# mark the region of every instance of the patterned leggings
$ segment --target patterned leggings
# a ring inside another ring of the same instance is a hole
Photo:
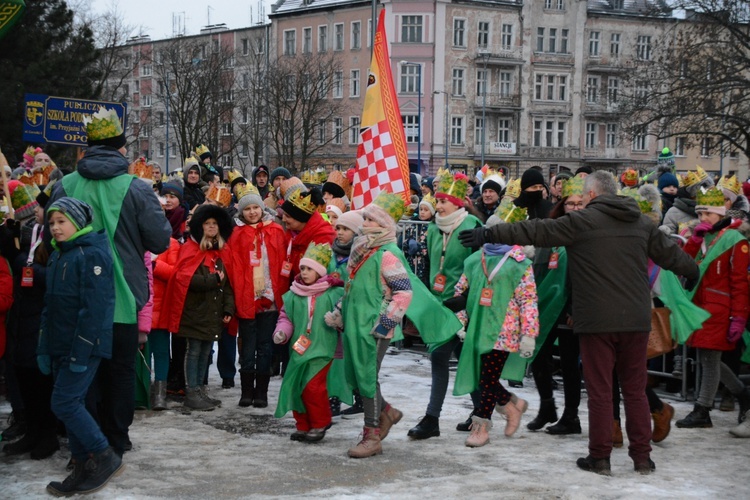
[[[480,404],[475,410],[474,414],[481,418],[490,419],[496,404],[503,406],[509,402],[511,398],[511,393],[504,388],[500,381],[500,377],[509,355],[507,351],[494,350],[481,356],[481,366],[479,386],[480,392]]]

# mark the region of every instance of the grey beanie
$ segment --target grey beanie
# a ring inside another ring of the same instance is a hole
[[[80,230],[87,226],[91,225],[93,220],[93,212],[90,206],[86,203],[80,200],[69,197],[63,197],[53,202],[47,210],[47,215],[54,211],[58,211],[64,215]]]

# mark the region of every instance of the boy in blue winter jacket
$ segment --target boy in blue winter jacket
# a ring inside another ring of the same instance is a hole
[[[52,482],[46,487],[49,492],[57,496],[90,493],[101,489],[122,467],[121,457],[114,453],[102,431],[85,406],[86,394],[95,376],[101,359],[111,357],[112,343],[112,328],[115,298],[112,255],[105,230],[94,232],[92,226],[93,212],[89,205],[73,198],[63,197],[51,204],[47,211],[54,250],[48,263],[45,305],[42,314],[37,358],[40,370],[46,374],[54,373],[54,386],[51,403],[52,412],[66,425],[74,467],[73,472],[62,482]]]

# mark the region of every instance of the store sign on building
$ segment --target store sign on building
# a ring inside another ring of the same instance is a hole
[[[516,155],[516,143],[504,142],[491,142],[489,150],[491,154],[512,155]]]

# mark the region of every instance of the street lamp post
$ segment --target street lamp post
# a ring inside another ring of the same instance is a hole
[[[444,91],[439,91],[437,90],[432,93],[435,94],[444,94],[445,109],[444,114],[445,114],[444,121],[445,122],[444,129],[444,168],[449,170],[448,153],[449,130],[448,105],[448,92]]]
[[[169,176],[169,163],[170,149],[169,134],[170,122],[169,105],[170,91],[168,75],[167,73],[165,76],[165,91],[167,95],[166,102],[166,149],[166,175]]]
[[[418,99],[418,145],[417,143],[418,151],[418,173],[422,174],[421,173],[421,117],[421,98],[422,76],[422,68],[421,64],[413,62],[403,60],[399,62],[403,65],[409,65],[416,66],[418,71],[417,75]]]
[[[479,168],[483,167],[485,163],[485,141],[486,119],[486,99],[488,79],[487,70],[487,64],[490,54],[487,52],[481,52],[480,54],[483,64],[483,72],[484,80],[483,85],[482,116],[481,148],[481,163]]]

